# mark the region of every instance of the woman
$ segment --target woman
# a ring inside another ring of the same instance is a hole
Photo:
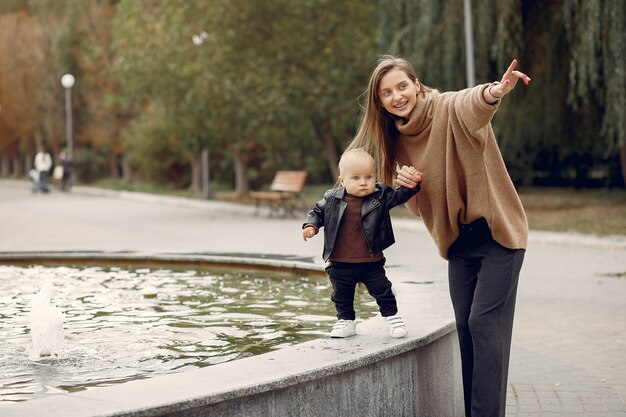
[[[423,171],[422,191],[406,204],[415,215],[421,217],[434,240],[441,256],[449,261],[449,286],[460,344],[466,417],[504,416],[508,373],[508,367],[517,284],[527,244],[528,227],[523,207],[507,172],[490,123],[502,97],[512,90],[520,78],[528,85],[531,78],[515,69],[516,61],[512,62],[500,81],[455,92],[440,93],[421,84],[410,64],[402,58],[383,56],[369,80],[365,110],[357,135],[348,148],[364,147],[377,157],[379,174],[387,184],[395,183],[409,188],[416,185]]]

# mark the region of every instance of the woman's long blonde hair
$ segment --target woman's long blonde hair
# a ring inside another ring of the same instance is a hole
[[[388,112],[382,105],[378,91],[381,78],[393,69],[397,68],[405,72],[412,81],[420,84],[419,95],[432,90],[420,83],[412,66],[405,59],[389,55],[382,55],[369,80],[368,87],[364,94],[366,102],[364,107],[364,112],[356,135],[352,142],[348,145],[347,150],[358,148],[364,148],[377,160],[377,169],[380,179],[389,185],[393,184],[396,174],[396,141],[398,134],[395,124],[397,117]]]

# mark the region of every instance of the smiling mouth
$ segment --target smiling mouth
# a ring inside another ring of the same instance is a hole
[[[400,104],[394,106],[395,109],[400,110],[407,106],[408,105],[408,101],[407,101],[405,102],[404,102]]]

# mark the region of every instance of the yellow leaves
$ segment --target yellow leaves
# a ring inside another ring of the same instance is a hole
[[[6,136],[0,137],[0,141],[14,141],[28,138],[32,140],[38,127],[39,103],[39,90],[47,75],[42,64],[45,56],[44,49],[46,40],[41,27],[37,18],[23,11],[0,16],[0,39],[5,40],[0,43],[0,102],[3,106],[0,116],[0,124],[5,130],[13,132],[11,137]]]

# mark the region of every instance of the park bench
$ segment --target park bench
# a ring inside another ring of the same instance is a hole
[[[267,203],[270,209],[270,216],[277,215],[282,211],[284,218],[289,214],[293,215],[296,208],[296,202],[301,200],[300,192],[302,191],[307,177],[307,171],[277,171],[270,186],[270,191],[259,191],[250,193],[250,197],[255,200],[256,208],[256,214],[258,215],[263,204]]]

